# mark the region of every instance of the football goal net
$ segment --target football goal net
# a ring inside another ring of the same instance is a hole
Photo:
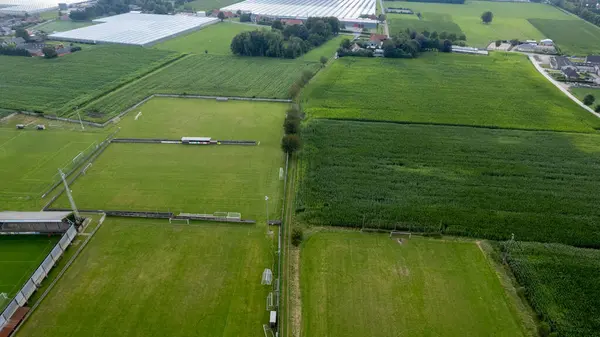
[[[189,219],[181,219],[173,218],[169,218],[169,223],[186,222],[184,223],[189,224]]]

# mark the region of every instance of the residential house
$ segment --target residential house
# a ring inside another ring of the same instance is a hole
[[[563,69],[562,68],[562,72],[565,76],[567,80],[577,80],[581,78],[574,67],[567,67]]]
[[[552,69],[563,70],[561,69],[568,68],[575,68],[575,67],[569,58],[562,56],[554,56],[556,57],[551,57],[550,62]]]
[[[298,19],[281,19],[282,24],[287,25],[291,25],[289,26],[296,25],[302,25],[303,23],[303,21]]]
[[[224,17],[227,18],[232,18],[236,16],[235,13],[234,13],[230,11],[223,11]],[[212,17],[217,17],[220,12],[222,12],[219,10],[214,10],[211,14]]]
[[[596,68],[595,70],[596,65],[592,63],[582,62],[575,62],[573,63],[579,72],[594,73],[596,72]]]
[[[383,41],[387,40],[389,38],[385,35],[379,34],[371,34],[369,41],[366,42],[366,46],[369,48],[378,48],[382,46],[383,45]]]

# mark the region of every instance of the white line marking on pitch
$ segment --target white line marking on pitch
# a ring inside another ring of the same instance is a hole
[[[142,113],[140,110],[136,116],[135,115],[135,120],[139,120],[138,119],[142,114]]]

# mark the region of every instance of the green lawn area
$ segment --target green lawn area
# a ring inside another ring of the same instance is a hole
[[[0,97],[0,108],[20,110],[39,111],[50,114],[63,115],[71,113],[75,107],[83,105],[97,97],[111,91],[115,88],[160,66],[178,55],[172,52],[157,50],[151,50],[139,47],[107,45],[92,48],[54,59],[16,57],[10,56],[0,56],[0,83],[2,83],[2,93]]]
[[[600,89],[596,88],[587,88],[581,87],[579,88],[570,88],[570,92],[574,95],[580,100],[583,101],[584,97],[589,94],[593,95],[596,99],[595,103],[592,105],[599,104],[600,104]]]
[[[189,146],[177,144],[131,144],[113,143],[98,158],[84,175],[71,186],[78,206],[82,209],[135,210],[184,212],[193,213],[211,213],[219,211],[241,212],[243,218],[262,221],[265,217],[265,195],[271,196],[270,207],[271,218],[280,217],[282,183],[279,179],[279,170],[285,163],[280,147],[286,104],[246,102],[217,102],[213,100],[189,99],[154,99],[124,117],[118,137],[160,138],[179,139],[183,136],[208,136],[214,139],[255,140],[261,143],[257,146],[216,145],[212,146]],[[67,207],[68,201],[64,194],[53,206]],[[140,110],[143,114],[135,121],[135,116]]]
[[[59,240],[60,236],[51,236],[53,237],[30,235],[0,235],[0,294],[6,294],[9,300],[0,297],[0,312],[4,309],[33,273],[39,266]]]
[[[205,11],[215,9],[219,9],[238,2],[242,2],[239,0],[195,0],[184,5],[184,8],[189,9],[196,11]]]
[[[153,220],[108,218],[85,249],[18,333],[18,337],[29,336],[62,337],[77,336],[117,337],[122,336],[247,336],[264,337],[262,324],[268,322],[268,313],[265,309],[265,299],[271,287],[260,285],[263,268],[273,268],[272,261],[273,240],[264,234],[264,227],[206,223],[198,224],[169,224],[167,220]]]
[[[55,20],[55,21],[47,23],[36,28],[47,33],[60,32],[76,29],[93,25],[92,21],[87,21],[81,22],[71,21]]]
[[[416,15],[398,14],[388,13],[386,15],[391,35],[406,31],[407,28],[420,32],[426,31],[433,32],[437,30],[438,34],[443,32],[452,33],[459,35],[463,33],[458,25],[452,21],[451,15],[440,15],[436,13],[422,13],[423,19],[420,21]]]
[[[341,58],[318,74],[303,92],[304,109],[312,117],[399,121],[405,122],[454,124],[533,129],[570,130],[592,132],[594,127],[600,127],[600,120],[576,105],[537,72],[524,55],[495,53],[486,57],[479,56],[436,53],[425,53],[417,59],[387,59]]]
[[[71,124],[67,125],[58,122],[38,119],[20,115],[12,117],[8,122],[0,124],[0,177],[0,210],[38,210],[45,201],[39,198],[51,184],[59,179],[57,168],[61,168],[65,171],[74,166],[73,159],[81,152],[87,149],[91,150],[91,144],[101,142],[104,138],[104,131],[91,129],[84,132],[72,130],[78,125]],[[34,129],[37,123],[45,124],[48,129],[43,131],[38,131]],[[16,130],[15,125],[19,123],[30,125],[24,130]]]
[[[270,98],[289,98],[289,87],[299,78],[304,70],[315,72],[320,68],[319,63],[294,60],[268,58],[210,55],[190,55],[144,78],[107,95],[89,105],[82,108],[82,114],[92,111],[88,118],[95,119],[91,116],[102,116],[96,119],[105,120],[121,112],[152,94],[187,94]]]
[[[578,55],[583,56],[600,52],[600,28],[590,23],[583,20],[562,20],[540,19],[529,19],[530,23],[534,26],[546,36],[552,39],[559,47],[562,53],[569,55]]]
[[[541,39],[545,37],[543,32],[541,32],[528,22],[528,19],[544,19],[581,21],[577,17],[566,14],[549,5],[534,3],[517,3],[482,1],[470,1],[463,4],[448,4],[394,1],[385,3],[385,7],[402,7],[412,9],[415,13],[419,12],[423,13],[424,22],[406,19],[407,16],[391,15],[390,28],[394,31],[408,27],[420,30],[424,28],[441,30],[454,27],[452,23],[456,24],[467,37],[467,43],[474,46],[485,47],[492,41],[499,39],[508,40],[515,38],[522,39]],[[492,24],[482,24],[480,16],[484,11],[491,11],[494,15]]]
[[[441,241],[414,237],[400,244],[388,235],[368,234],[357,232],[322,232],[313,234],[301,247],[301,260],[302,323],[304,336],[386,337],[391,336],[518,336],[524,335],[497,275],[475,242]]]
[[[600,212],[596,206],[600,201],[600,135],[487,129],[482,128],[357,122],[329,120],[311,120],[303,130],[304,149],[301,154],[301,176],[296,209],[298,215],[305,223],[329,226],[380,227],[435,231],[443,230],[445,234],[494,239],[509,239],[513,233],[518,240],[530,241],[559,242],[579,246],[600,248]]]
[[[525,288],[525,293],[539,315],[549,322],[558,336],[576,337],[581,336],[596,336],[600,328],[600,251],[596,250],[576,248],[558,244],[544,244],[528,242],[507,243],[510,248],[510,253],[508,261],[518,280]]]
[[[343,39],[348,39],[352,40],[352,36],[346,35],[339,35],[333,38],[317,48],[313,49],[307,53],[299,57],[298,60],[309,61],[320,62],[320,58],[323,56],[327,57],[328,59],[333,57],[340,45]]]
[[[53,19],[57,19],[58,17],[58,10],[50,10],[52,11],[48,11],[40,13],[39,14],[40,17],[46,20]]]
[[[160,49],[171,50],[186,53],[204,54],[208,50],[208,54],[227,55],[231,55],[230,45],[234,36],[245,31],[252,31],[258,29],[265,28],[260,26],[254,26],[224,22],[212,25],[195,32],[166,41],[155,46],[155,48]]]

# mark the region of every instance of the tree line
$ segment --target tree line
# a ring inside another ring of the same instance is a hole
[[[551,4],[566,10],[595,25],[600,26],[600,10],[596,9],[595,10],[595,6],[585,7],[587,2],[574,1],[562,0],[550,0]],[[541,2],[541,0],[531,0],[534,2]]]
[[[272,21],[271,30],[259,30],[243,32],[236,35],[233,39],[230,46],[232,52],[237,55],[248,56],[260,56],[286,58],[295,58],[324,43],[332,37],[338,34],[340,30],[340,24],[338,19],[334,17],[309,17],[304,24],[296,25],[285,25],[279,20]]]
[[[145,12],[151,12],[155,14],[167,14],[174,11],[173,1],[159,0],[100,0],[93,6],[88,7],[83,10],[71,11],[68,17],[74,21],[87,21],[100,16],[113,15],[125,13],[129,12],[129,6],[134,5],[138,6]],[[179,0],[174,3],[179,4],[187,0]]]

